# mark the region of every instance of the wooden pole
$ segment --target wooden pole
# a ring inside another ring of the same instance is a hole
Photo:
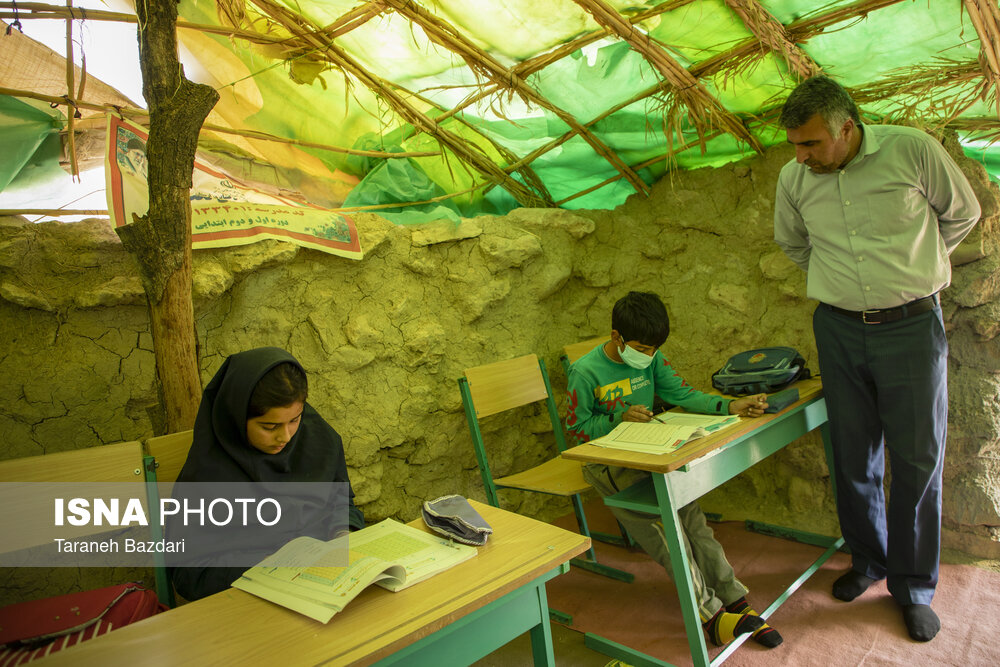
[[[67,147],[71,168],[71,174],[74,181],[79,181],[79,171],[76,157],[75,140],[75,116],[77,111],[75,107],[68,107],[66,115],[67,121]],[[66,19],[66,73],[67,95],[71,97],[75,96],[74,75],[74,66],[72,30],[73,19],[72,15]],[[68,11],[72,13],[72,0],[67,0],[66,5]]]
[[[150,123],[146,152],[148,166],[149,212],[116,229],[126,250],[136,259],[149,304],[153,344],[162,403],[165,410],[167,433],[192,428],[201,397],[192,296],[191,229],[191,210],[189,198],[196,147],[200,128],[220,96],[212,87],[187,81],[177,57],[176,31],[177,5],[174,0],[148,0],[136,4],[139,26],[138,37],[144,96],[149,107]]]

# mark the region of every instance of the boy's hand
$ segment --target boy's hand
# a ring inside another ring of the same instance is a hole
[[[758,394],[758,395],[746,397],[732,401],[729,406],[729,413],[743,417],[760,417],[768,406],[766,399],[766,394]]]
[[[632,405],[624,412],[622,419],[624,421],[637,422],[648,422],[652,419],[653,413],[645,407],[641,405]]]

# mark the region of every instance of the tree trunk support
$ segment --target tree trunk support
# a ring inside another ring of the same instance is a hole
[[[187,81],[177,57],[176,32],[177,8],[175,0],[146,0],[136,3],[143,91],[150,113],[149,137],[146,148],[148,169],[149,209],[145,216],[135,216],[132,222],[117,229],[124,247],[136,259],[149,306],[157,372],[168,432],[183,431],[193,426],[201,395],[192,299],[191,225],[190,189],[199,130],[220,96],[212,87]]]

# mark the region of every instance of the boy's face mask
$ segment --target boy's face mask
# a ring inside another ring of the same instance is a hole
[[[653,355],[647,355],[631,347],[623,341],[623,349],[618,351],[624,363],[633,368],[638,370],[642,370],[646,368],[652,363]]]

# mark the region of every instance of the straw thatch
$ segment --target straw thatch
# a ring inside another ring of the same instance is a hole
[[[424,3],[412,0],[368,0],[323,26],[275,0],[215,0],[221,26],[178,22],[178,29],[226,35],[289,67],[292,78],[331,70],[352,86],[368,88],[396,117],[437,141],[441,150],[400,153],[365,151],[207,124],[204,130],[364,156],[400,158],[441,155],[451,168],[460,167],[473,176],[473,190],[502,186],[523,206],[559,206],[613,181],[625,179],[637,193],[647,193],[649,188],[637,172],[656,161],[672,165],[675,155],[727,134],[749,150],[764,150],[752,127],[775,122],[774,108],[734,114],[720,100],[717,90],[766,61],[782,65],[789,84],[825,71],[802,47],[818,35],[862,21],[902,0],[864,0],[836,6],[828,5],[783,24],[757,0],[724,0],[752,36],[731,45],[728,49],[685,67],[669,45],[659,43],[642,27],[673,11],[685,11],[696,0],[669,0],[650,8],[619,11],[605,0],[572,0],[593,19],[592,29],[537,56],[507,66]],[[851,89],[860,105],[880,103],[878,113],[886,120],[960,129],[989,139],[1000,135],[1000,11],[995,0],[965,0],[955,7],[971,30],[963,37],[971,43],[973,30],[978,39],[979,59],[962,61],[949,54],[913,65]],[[343,36],[374,19],[392,14],[401,17],[467,66],[477,81],[460,102],[446,109],[397,83],[373,74],[337,43]],[[533,83],[533,76],[592,43],[611,37],[624,41],[650,65],[658,78],[647,89],[609,109],[595,109],[593,117],[580,119],[546,98]],[[444,126],[449,118],[462,122],[464,109],[485,103],[503,119],[505,101],[515,97],[531,107],[545,109],[567,125],[569,131],[524,155],[516,155],[468,123],[463,137]],[[597,136],[592,127],[616,112],[648,97],[661,114],[650,126],[659,128],[670,141],[664,154],[631,165]],[[617,175],[555,202],[531,164],[576,136],[582,138]],[[105,101],[88,95],[86,71],[67,65],[64,96],[50,91],[4,90],[0,92],[52,101],[70,107],[67,137],[72,155],[74,112],[104,109]],[[25,2],[16,5],[18,19],[67,18],[67,46],[72,50],[71,17],[97,21],[136,22],[134,15]],[[963,114],[974,104],[987,99],[997,111],[997,116],[969,118]],[[13,18],[15,3],[0,1],[0,18]],[[126,114],[144,113],[115,101],[115,108]]]

